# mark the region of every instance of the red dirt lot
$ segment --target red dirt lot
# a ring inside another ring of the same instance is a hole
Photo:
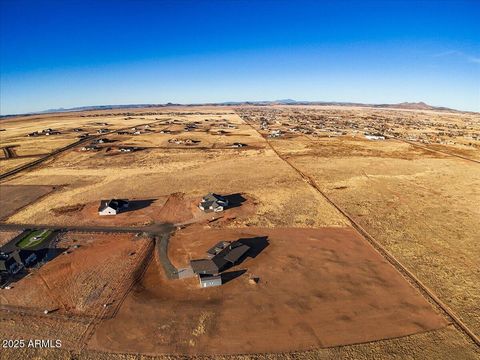
[[[168,281],[157,261],[152,261],[143,279],[126,298],[116,317],[101,323],[88,346],[96,350],[159,354],[214,354],[283,352],[366,342],[382,339],[398,337],[443,327],[447,323],[416,290],[358,234],[351,228],[296,229],[205,229],[198,225],[176,232],[170,241],[169,256],[176,267],[186,267],[190,258],[204,258],[206,250],[220,240],[235,240],[239,238],[257,238],[251,244],[264,243],[263,251],[260,246],[237,266],[228,270],[232,279],[220,287],[201,289],[196,278]],[[248,282],[249,276],[257,276],[261,279],[257,285]],[[267,246],[260,237],[269,237]]]
[[[46,309],[59,309],[54,314],[62,314],[96,316],[103,308],[103,304],[118,300],[128,289],[136,270],[148,253],[152,251],[151,240],[144,238],[134,238],[132,234],[92,234],[70,232],[62,235],[57,247],[67,250],[31,273],[30,276],[25,277],[16,282],[10,290],[0,290],[0,307],[5,309],[36,311],[39,315]],[[75,244],[80,247],[74,249]]]

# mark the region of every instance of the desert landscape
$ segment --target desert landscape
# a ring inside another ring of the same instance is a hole
[[[0,360],[480,360],[480,0],[414,1],[409,0],[317,1],[165,1],[110,1],[0,0]]]
[[[49,338],[62,340],[62,349],[2,349],[2,356],[12,359],[32,357],[59,359],[200,358],[264,359],[325,358],[396,358],[404,356],[445,359],[474,359],[480,356],[478,337],[480,331],[479,244],[480,163],[480,116],[475,113],[445,111],[342,106],[181,106],[100,110],[3,118],[0,142],[5,156],[1,159],[0,190],[2,202],[0,234],[3,250],[48,252],[44,259],[27,266],[4,282],[0,290],[1,338]],[[217,263],[218,256],[207,252],[225,240],[224,247],[238,240],[247,247],[246,253],[220,268],[211,281],[220,281],[221,286],[205,285],[205,273],[197,272],[192,261],[206,257]],[[101,212],[116,210],[117,199],[125,199],[127,209],[105,217]],[[219,208],[201,206],[210,197],[226,204]],[[43,228],[48,239],[33,235]]]

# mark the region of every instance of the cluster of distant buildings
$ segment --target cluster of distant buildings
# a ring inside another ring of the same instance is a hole
[[[395,138],[419,142],[427,144],[462,144],[480,148],[477,127],[473,124],[466,121],[462,124],[445,121],[440,121],[434,116],[428,117],[423,114],[411,113],[405,113],[400,116],[387,115],[377,112],[366,112],[359,114],[354,111],[343,111],[340,116],[324,111],[319,111],[315,109],[293,109],[283,110],[271,108],[263,109],[241,109],[238,114],[249,123],[259,123],[260,129],[267,132],[269,137],[280,137],[284,135],[283,129],[289,133],[331,137],[342,136],[353,134],[362,133],[367,140],[386,140],[390,138]],[[459,137],[464,138],[458,142]]]
[[[39,131],[35,131],[27,134],[27,137],[32,137],[45,136],[56,135],[60,134],[60,131],[49,128]]]

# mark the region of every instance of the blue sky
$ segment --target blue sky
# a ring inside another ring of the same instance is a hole
[[[480,112],[480,1],[403,1],[399,0],[369,1],[146,1],[74,0],[52,1],[0,0],[0,114],[8,114],[87,105],[178,102],[190,103],[293,98],[299,100],[344,101],[375,103],[394,103],[406,101],[424,101],[430,104]]]

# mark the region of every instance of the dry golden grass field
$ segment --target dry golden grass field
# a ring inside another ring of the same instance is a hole
[[[188,259],[198,258],[216,241],[250,236],[268,236],[270,243],[256,257],[247,259],[232,270],[246,270],[220,288],[200,289],[196,278],[169,280],[158,262],[156,250],[146,246],[150,239],[126,234],[63,233],[58,246],[82,245],[69,254],[60,255],[8,290],[0,289],[0,338],[62,338],[63,349],[1,349],[0,358],[105,359],[184,359],[188,358],[277,359],[479,359],[480,348],[410,276],[371,246],[368,239],[352,227],[351,218],[446,305],[473,334],[480,337],[480,244],[480,153],[480,115],[465,113],[320,106],[224,107],[204,106],[109,110],[27,116],[1,120],[0,147],[14,149],[13,157],[0,159],[2,174],[77,141],[83,132],[91,136],[79,145],[62,151],[41,163],[0,180],[0,189],[10,189],[8,203],[22,204],[2,218],[3,225],[31,224],[63,228],[76,227],[141,228],[169,222],[177,225],[167,252],[177,269],[188,265]],[[241,206],[213,215],[203,214],[196,206],[202,195],[211,192],[244,197]],[[147,205],[114,217],[99,217],[96,209],[101,199],[124,198]],[[14,195],[26,186],[56,189],[40,197]],[[56,129],[60,134],[27,137],[28,132]],[[36,312],[46,306],[59,307],[58,312],[47,316]],[[115,306],[100,313],[95,309],[112,299]],[[16,233],[8,228],[1,237],[4,242]],[[247,278],[257,274],[261,281],[253,286]],[[365,135],[384,136],[385,140],[368,140]]]

